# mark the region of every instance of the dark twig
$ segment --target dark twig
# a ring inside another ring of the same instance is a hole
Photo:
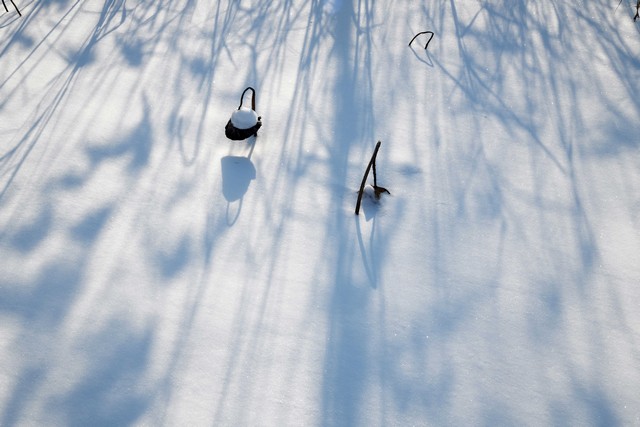
[[[359,216],[359,212],[364,189],[369,172],[373,164],[375,164],[375,160],[380,146],[382,141],[378,141],[375,147],[374,152],[367,167],[362,180],[358,194],[357,205],[356,203],[355,214]]]
[[[636,22],[636,20],[640,18],[640,0],[637,0],[636,6],[636,12],[633,18],[634,22]],[[614,12],[615,13],[621,4],[623,0],[620,0]]]
[[[364,192],[364,189],[368,175],[373,166],[374,183],[373,188],[376,199],[378,199],[382,193],[391,194],[386,188],[377,186],[376,167],[375,163],[377,154],[381,144],[381,141],[378,141],[374,150],[374,152],[369,163],[367,167],[360,186],[355,212],[356,215],[359,215],[362,197]]]
[[[19,15],[19,16],[23,16],[22,15],[17,6],[14,2],[13,0],[10,0],[13,5],[14,6],[16,10]]]
[[[424,49],[426,50],[427,49],[429,44],[433,38],[434,37],[434,33],[431,31],[425,31],[417,34],[412,38],[408,45],[410,47],[412,42],[419,36],[423,34],[430,34],[430,36],[426,44]]]
[[[13,0],[10,0],[15,9],[19,15],[19,16],[23,16],[22,15],[16,4],[15,4]],[[9,10],[6,5],[5,0],[2,0],[2,3],[4,7],[6,12],[9,12]]]

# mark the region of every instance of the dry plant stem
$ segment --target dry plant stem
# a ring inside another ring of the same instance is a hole
[[[23,16],[22,15],[16,4],[15,4],[13,0],[10,0],[12,5],[13,5],[19,16]],[[9,12],[9,10],[7,6],[6,5],[5,0],[2,0],[2,3],[4,7],[6,12]]]
[[[636,12],[633,18],[634,22],[636,22],[636,20],[640,18],[640,0],[637,0],[636,6]],[[616,8],[616,12],[622,2],[622,0],[620,0]]]
[[[434,33],[431,31],[425,31],[417,34],[412,38],[408,45],[409,46],[411,46],[411,43],[419,36],[423,34],[430,34],[430,35],[429,39],[425,45],[425,50],[427,49],[430,42],[433,38],[434,37]]]
[[[13,0],[10,0],[13,5],[14,6],[16,10],[19,15],[19,16],[23,16],[22,15],[16,4],[15,4]]]
[[[364,174],[360,187],[358,194],[357,205],[356,203],[355,214],[359,216],[359,212],[364,189],[369,172],[373,165],[375,171],[375,161],[379,148],[381,144],[381,141],[378,141],[374,150],[374,152]],[[374,173],[374,186],[375,184],[375,172]]]

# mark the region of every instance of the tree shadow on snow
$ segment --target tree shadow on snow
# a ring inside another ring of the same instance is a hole
[[[597,283],[612,281],[603,275],[599,234],[601,195],[593,188],[602,187],[602,170],[612,159],[616,160],[615,177],[607,176],[607,183],[631,194],[637,191],[636,171],[626,159],[637,151],[640,131],[637,69],[640,63],[630,41],[625,39],[611,8],[604,2],[591,2],[579,5],[571,2],[486,2],[472,6],[452,1],[439,1],[439,7],[424,8],[427,16],[450,41],[447,57],[434,57],[435,71],[440,73],[447,94],[450,121],[471,124],[470,137],[455,141],[457,154],[462,161],[443,167],[434,163],[432,169],[445,172],[437,177],[448,184],[446,191],[456,203],[456,221],[433,223],[438,236],[444,227],[449,234],[434,251],[434,276],[449,276],[465,258],[455,256],[452,235],[466,222],[502,240],[484,253],[496,262],[489,264],[495,273],[487,286],[510,288],[503,275],[515,258],[528,267],[523,277],[532,302],[538,304],[537,309],[526,317],[528,338],[533,346],[555,345],[568,354],[572,351],[558,344],[571,327],[561,321],[569,305],[581,305],[585,313],[591,312]],[[599,384],[600,370],[577,376],[582,387],[591,389],[593,419],[618,424],[614,403],[604,398],[606,388]],[[595,327],[587,348],[594,366],[605,357],[607,331]],[[520,174],[512,170],[513,159],[508,153],[529,155],[530,181],[522,186],[512,178]],[[584,409],[577,404],[583,397],[574,390],[562,404],[569,409],[561,424]],[[512,240],[515,235],[520,237],[516,250],[505,250],[505,240]],[[610,299],[620,306],[621,293],[611,285]],[[573,360],[570,356],[557,358],[569,370]],[[626,330],[630,323],[621,315],[617,323]],[[543,262],[544,266],[529,265],[532,256]],[[440,253],[449,254],[455,261],[439,260]],[[624,90],[628,93],[628,100],[619,98]],[[487,130],[488,125],[494,125],[500,130]],[[578,36],[573,32],[578,29],[586,36]]]
[[[108,249],[103,253],[99,243],[113,214],[121,207],[120,198],[129,193],[147,168],[154,145],[153,107],[143,95],[143,113],[139,122],[118,139],[101,138],[89,144],[79,144],[80,162],[68,166],[66,175],[48,177],[48,164],[38,169],[46,180],[36,194],[41,211],[24,221],[24,205],[8,231],[0,233],[0,245],[34,266],[0,284],[0,312],[15,324],[16,338],[12,343],[24,356],[1,405],[0,425],[23,424],[34,406],[49,414],[61,424],[80,425],[132,424],[146,410],[153,395],[152,391],[142,389],[154,332],[150,323],[141,331],[126,321],[128,313],[112,312],[100,301],[89,307],[79,308],[79,300],[92,290],[93,262],[100,258],[110,258]],[[144,2],[139,8],[120,0],[86,3],[86,8],[80,7],[81,1],[57,0],[29,3],[22,9],[24,17],[17,22],[0,22],[0,32],[10,28],[13,33],[0,39],[0,55],[3,59],[0,110],[21,97],[36,99],[30,104],[25,101],[23,121],[11,124],[16,129],[12,147],[0,156],[0,198],[17,193],[12,187],[35,150],[65,142],[50,137],[73,111],[65,106],[90,99],[92,94],[82,93],[78,102],[76,84],[87,75],[93,76],[96,90],[110,84],[115,88],[120,82],[117,76],[123,61],[144,71],[146,52],[151,52],[169,22],[161,22],[167,2]],[[117,166],[122,158],[125,162],[120,180],[115,180],[115,197],[105,203],[97,196],[98,205],[88,207],[86,212],[78,212],[92,178],[108,164]],[[113,321],[103,328],[97,321],[70,331],[67,322],[85,308],[94,309]],[[165,275],[173,275],[186,263],[188,240],[183,237],[173,258],[160,260]],[[51,57],[56,71],[48,75],[48,83],[39,94],[25,89]],[[78,31],[77,43],[61,43],[68,29],[75,26],[76,20],[93,21],[86,32]],[[105,51],[97,48],[108,38],[123,50],[123,57],[111,56],[102,63]],[[57,388],[51,378],[72,361],[82,361],[63,374],[67,388]],[[159,28],[150,40],[141,40],[136,30],[147,25]],[[88,123],[80,121],[68,132],[70,144],[77,142],[76,132]],[[63,250],[48,251],[47,240],[64,242]],[[116,114],[109,107],[97,109],[96,116]],[[127,109],[116,121],[115,128],[127,121],[122,118],[133,110]],[[132,261],[120,254],[118,263],[125,265]],[[111,269],[101,280],[115,280]],[[16,51],[18,62],[4,60]],[[119,135],[121,129],[108,129]],[[56,157],[52,148],[47,156]],[[126,48],[131,45],[138,46],[138,50]]]

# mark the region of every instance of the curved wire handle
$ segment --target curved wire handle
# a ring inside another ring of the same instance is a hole
[[[238,108],[238,110],[240,110],[242,106],[244,98],[245,93],[249,90],[253,91],[252,92],[252,110],[256,111],[255,110],[255,90],[251,87],[247,87],[243,92],[241,96],[240,104]]]
[[[408,46],[411,46],[411,43],[419,36],[423,34],[430,34],[429,40],[427,42],[424,48],[426,50],[429,44],[433,38],[434,36],[434,32],[430,31],[422,31],[424,32],[420,32],[413,37],[409,43]]]

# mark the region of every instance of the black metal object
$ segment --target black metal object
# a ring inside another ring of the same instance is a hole
[[[241,129],[234,126],[231,120],[228,121],[225,127],[225,133],[226,137],[232,140],[243,140],[248,138],[252,136],[257,136],[257,131],[262,127],[261,117],[258,117],[257,123],[253,126],[249,128],[245,129]],[[251,87],[247,87],[243,92],[240,100],[240,104],[237,110],[239,110],[242,108],[244,97],[247,91],[252,90],[251,108],[254,112],[256,101],[255,90]]]
[[[424,48],[425,50],[427,49],[429,44],[433,38],[434,36],[434,32],[430,31],[422,31],[424,32],[420,32],[414,36],[411,40],[408,45],[410,47],[412,42],[419,36],[423,34],[430,34],[430,36]]]

